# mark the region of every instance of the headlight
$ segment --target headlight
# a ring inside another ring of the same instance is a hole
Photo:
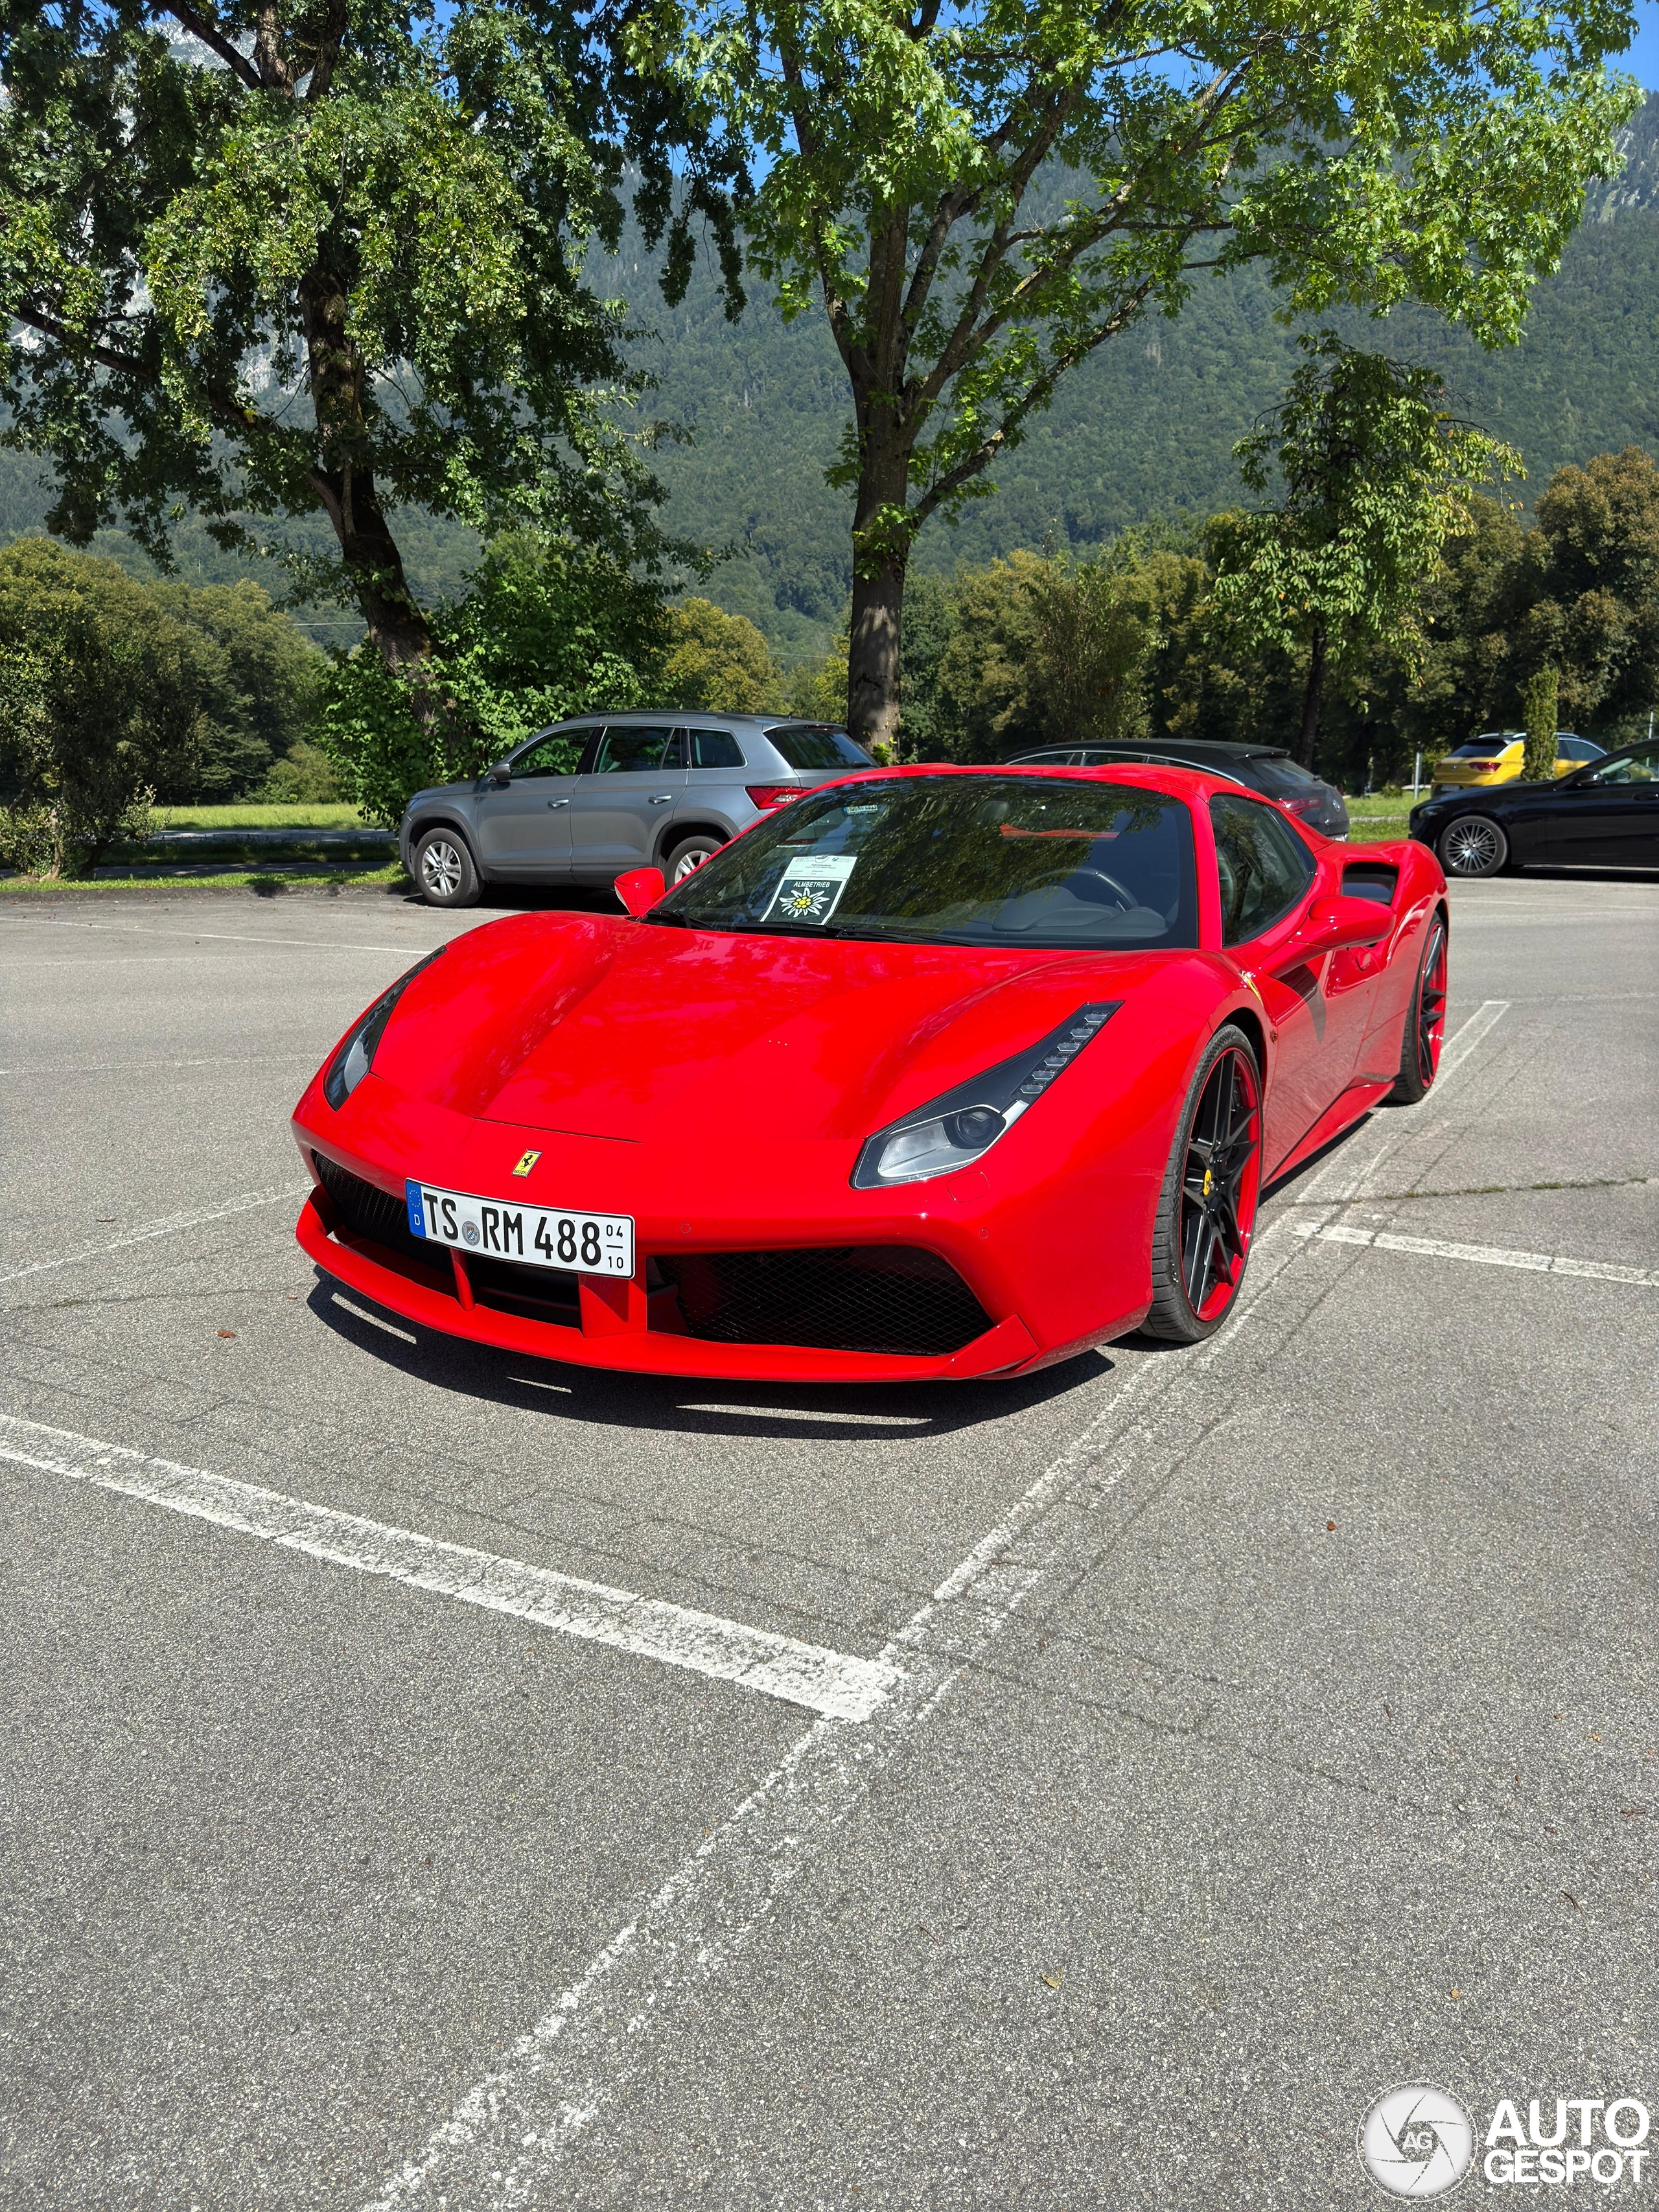
[[[368,1073],[393,1010],[410,982],[447,949],[441,945],[404,975],[374,1002],[341,1042],[325,1075],[323,1088],[327,1103],[337,1111]]]
[[[971,1164],[981,1158],[1098,1034],[1122,1001],[1086,1004],[1037,1044],[939,1097],[871,1137],[863,1146],[851,1180],[854,1188],[872,1189],[933,1177]]]

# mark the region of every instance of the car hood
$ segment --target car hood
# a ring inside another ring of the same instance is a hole
[[[1007,951],[705,933],[602,917],[537,915],[500,922],[459,938],[409,987],[375,1055],[374,1075],[407,1095],[488,1121],[634,1142],[662,1139],[695,1147],[702,1135],[856,1139],[1043,1036],[1084,1002],[1126,998],[1184,954]]]

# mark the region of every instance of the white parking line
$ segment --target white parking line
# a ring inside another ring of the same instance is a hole
[[[354,1571],[386,1578],[576,1638],[731,1683],[842,1722],[867,1720],[905,1678],[895,1661],[861,1659],[745,1625],[438,1540],[11,1416],[0,1415],[0,1460],[97,1486]]]
[[[1603,1263],[1504,1248],[1490,1248],[1337,1224],[1324,1226],[1302,1222],[1291,1223],[1291,1232],[1297,1237],[1449,1260],[1613,1282],[1627,1285],[1659,1287],[1659,1270],[1613,1263]]]
[[[1389,1134],[1379,1150],[1358,1170],[1346,1146],[1322,1167],[1305,1189],[1299,1204],[1343,1205],[1368,1195],[1370,1178],[1421,1127],[1424,1118],[1437,1111],[1447,1085],[1510,1008],[1509,1000],[1483,1001],[1443,1044],[1435,1083],[1424,1100],[1388,1116]],[[1340,1191],[1327,1188],[1329,1178],[1345,1175],[1350,1179]]]
[[[240,1194],[211,1207],[197,1209],[148,1223],[106,1243],[85,1246],[0,1275],[0,1284],[8,1283],[132,1246],[144,1241],[304,1195],[310,1188],[309,1184],[289,1184],[270,1191]]]
[[[482,2081],[361,2212],[407,2212],[410,2207],[465,2204],[471,2212],[501,2212],[555,2202],[552,2172],[568,2143],[590,2125],[642,2061],[646,2031],[682,2002],[701,2008],[699,1994],[764,1923],[785,1890],[862,1802],[878,1774],[1034,1596],[1088,1570],[1102,1540],[1101,1510],[1132,1466],[1164,1451],[1170,1416],[1188,1398],[1304,1245],[1274,1241],[1272,1224],[1258,1237],[1239,1310],[1219,1334],[1179,1362],[1149,1360],[1134,1369],[1083,1431],[969,1553],[886,1647],[882,1660],[903,1673],[891,1696],[860,1730],[819,1723],[799,1739],[756,1789],[665,1882]]]

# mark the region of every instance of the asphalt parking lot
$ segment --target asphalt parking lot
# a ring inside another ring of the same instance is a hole
[[[0,2198],[9,2212],[366,2212],[366,2207],[1320,2207],[1383,2201],[1354,2151],[1366,2106],[1395,2082],[1439,2084],[1483,2120],[1499,2099],[1659,2099],[1656,1477],[1659,1475],[1659,884],[1523,878],[1455,886],[1448,1073],[1421,1109],[1382,1111],[1269,1202],[1241,1316],[1196,1352],[1120,1346],[1020,1384],[861,1393],[608,1378],[424,1337],[319,1279],[292,1239],[304,1179],[285,1122],[303,1081],[357,1009],[439,938],[478,922],[380,897],[84,899],[0,911],[3,1376],[1,1380]],[[850,1719],[716,1662],[744,1637],[865,1700]],[[1656,2174],[1609,2190],[1586,2175],[1546,2201],[1641,2203]],[[649,1601],[581,1616],[562,1577]]]

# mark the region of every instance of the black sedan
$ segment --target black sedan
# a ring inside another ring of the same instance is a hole
[[[1084,766],[1145,763],[1193,769],[1226,777],[1267,797],[1328,838],[1342,839],[1348,836],[1351,823],[1342,793],[1299,765],[1285,750],[1267,745],[1197,738],[1128,739],[1039,750],[1021,754],[1006,765]]]
[[[1613,752],[1553,782],[1514,781],[1486,788],[1458,790],[1417,806],[1410,816],[1410,835],[1436,851],[1448,878],[1476,878],[1530,865],[1659,867],[1659,740],[1646,740]]]

